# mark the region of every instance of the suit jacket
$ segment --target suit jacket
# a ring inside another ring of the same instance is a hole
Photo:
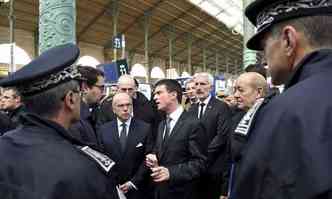
[[[161,115],[158,112],[156,106],[153,105],[154,101],[149,101],[142,93],[138,92],[137,93],[137,98],[133,100],[133,114],[135,118],[143,121],[151,125],[152,131],[152,139],[155,140],[156,134],[155,136],[155,132],[157,132],[158,125],[159,123],[162,119]],[[116,115],[114,113],[112,109],[112,98],[107,98],[109,99],[104,100],[102,104],[96,108],[93,114],[94,117],[97,122],[96,126],[100,126],[108,122],[116,119]]]
[[[166,120],[162,121],[159,126],[157,139],[154,151],[158,159],[159,165],[168,168],[170,175],[170,179],[168,182],[156,184],[155,195],[157,199],[191,199],[196,198],[197,194],[195,194],[198,180],[205,169],[207,145],[206,138],[206,134],[202,125],[197,119],[189,117],[183,112],[174,127],[168,139],[163,144],[163,136]]]
[[[2,112],[0,112],[0,136],[6,133],[6,132],[16,128],[16,126],[10,119],[7,115]]]
[[[121,147],[117,124],[117,120],[115,120],[108,122],[103,125],[98,129],[98,133],[101,137],[101,142],[103,146],[105,153],[112,159],[116,162],[114,169],[113,176],[117,184],[122,184],[128,181],[132,181],[132,182],[138,189],[138,191],[132,190],[127,195],[128,198],[139,198],[141,194],[145,191],[146,180],[150,179],[149,178],[148,174],[149,169],[144,166],[144,161],[146,153],[151,151],[152,149],[150,142],[151,130],[150,125],[142,121],[133,118],[130,123],[125,150],[122,153]]]
[[[211,97],[211,98],[208,103],[204,114],[202,118],[200,119],[206,129],[206,131],[208,136],[209,144],[215,136],[219,133],[223,132],[227,129],[228,121],[230,118],[230,110],[226,103],[216,99],[215,97]],[[191,106],[188,112],[194,117],[198,118],[199,103],[198,103]]]
[[[227,143],[229,142],[229,130],[228,132],[230,117],[231,119],[231,112],[228,106],[223,102],[219,100],[212,96],[208,103],[204,114],[202,118],[200,119],[206,129],[208,137],[209,148],[208,153],[208,158],[207,165],[208,169],[201,182],[199,194],[201,194],[200,197],[205,197],[213,199],[219,198],[220,195],[225,195],[227,190],[228,174],[229,173],[230,161],[229,151],[227,147]],[[197,118],[198,114],[199,106],[199,102],[190,108],[190,112],[192,116]],[[215,153],[217,146],[219,150]]]

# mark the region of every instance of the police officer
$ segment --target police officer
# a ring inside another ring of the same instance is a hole
[[[273,199],[278,198],[305,199],[332,198],[332,177],[331,173],[332,163],[331,153],[332,149],[332,137],[331,133],[332,123],[332,93],[327,91],[332,83],[332,39],[331,35],[332,27],[332,0],[256,0],[246,8],[245,14],[257,28],[257,33],[247,42],[247,47],[256,50],[263,50],[272,78],[272,84],[277,85],[285,83],[285,89],[283,93],[273,98],[267,103],[262,104],[249,124],[248,131],[243,132],[249,139],[247,147],[243,155],[237,181],[233,195],[235,199],[253,199],[264,198]]]
[[[5,87],[15,86],[22,95],[28,113],[21,118],[23,126],[5,134],[0,139],[0,198],[31,199],[43,198],[52,199],[64,198],[81,199],[96,199],[117,198],[114,184],[108,177],[114,163],[111,159],[77,140],[67,131],[70,125],[79,120],[80,116],[80,107],[81,95],[80,84],[81,76],[74,64],[79,55],[79,50],[74,44],[67,44],[50,49],[15,73],[0,81],[0,85]]]

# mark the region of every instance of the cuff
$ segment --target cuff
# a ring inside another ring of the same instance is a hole
[[[128,182],[130,187],[136,190],[138,190],[138,188],[134,185],[135,184],[131,182],[133,181],[130,181]]]

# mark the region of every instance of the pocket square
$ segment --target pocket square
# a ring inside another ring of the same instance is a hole
[[[144,146],[143,145],[141,142],[137,144],[136,147],[137,148]]]

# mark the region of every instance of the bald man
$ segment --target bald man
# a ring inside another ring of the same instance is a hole
[[[235,90],[234,97],[236,101],[236,107],[237,109],[230,120],[229,128],[228,131],[231,138],[228,142],[227,146],[231,147],[231,151],[225,151],[222,144],[224,139],[221,135],[217,135],[210,145],[208,151],[209,159],[223,159],[227,158],[229,162],[232,160],[232,162],[239,160],[239,155],[243,147],[246,143],[245,139],[234,132],[238,124],[243,117],[255,104],[259,99],[263,99],[267,93],[268,86],[266,81],[264,77],[260,74],[256,72],[247,72],[242,74],[236,79],[234,88]],[[224,178],[228,178],[229,172],[225,171],[223,174]]]
[[[132,116],[133,105],[131,96],[126,93],[118,93],[113,96],[112,107],[116,117],[116,119],[101,126],[98,133],[101,137],[101,142],[105,151],[116,163],[114,170],[114,179],[128,199],[144,198],[146,191],[146,187],[148,176],[148,170],[144,167],[143,163],[145,155],[152,147],[150,143],[151,130],[150,125],[133,117]]]
[[[118,92],[121,93],[127,93],[132,98],[133,102],[133,113],[134,117],[143,121],[151,125],[153,132],[156,132],[158,128],[158,125],[161,120],[161,119],[156,109],[153,105],[152,102],[147,99],[142,93],[138,91],[138,86],[135,82],[134,78],[132,76],[128,75],[122,75],[118,80]],[[153,139],[155,140],[156,135],[153,135]]]
[[[253,106],[258,99],[265,97],[266,93],[267,93],[268,87],[267,83],[265,79],[261,74],[254,72],[249,72],[241,74],[238,78],[237,78],[234,89],[235,89],[234,97],[235,97],[237,103],[237,107],[242,110],[247,111]]]

